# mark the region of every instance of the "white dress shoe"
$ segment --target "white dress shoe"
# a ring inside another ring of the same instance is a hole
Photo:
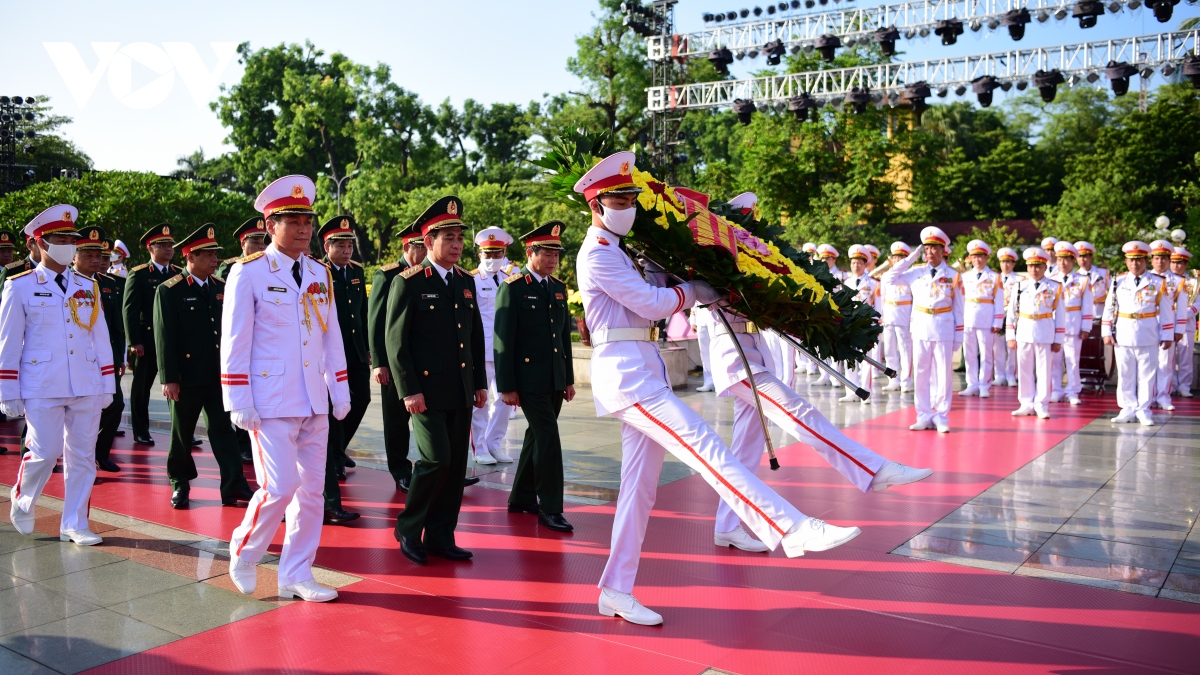
[[[297,597],[310,602],[327,602],[335,599],[339,596],[336,590],[324,587],[316,583],[313,579],[278,587],[278,596],[284,599]]]
[[[853,393],[848,393],[837,400],[841,402],[854,402],[859,400],[857,396]]]
[[[939,433],[949,433],[951,430],[949,424],[936,424],[936,428]]]
[[[15,499],[10,502],[10,522],[17,531],[23,535],[29,535],[33,533],[36,519],[34,512],[32,510],[28,513],[21,510],[17,507]]]
[[[1165,402],[1159,402],[1159,408],[1165,411],[1173,411],[1177,408],[1168,400]]]
[[[825,551],[849,542],[862,533],[858,527],[842,527],[834,526],[818,519],[810,517],[798,525],[787,535],[781,541],[784,551],[788,557],[799,557],[810,551],[814,552]]]
[[[981,389],[979,392],[978,396],[981,398],[990,398],[990,394],[989,390],[985,389]]]
[[[719,532],[714,534],[714,541],[715,545],[725,547],[731,546],[747,552],[766,552],[770,550],[766,544],[749,536],[749,534],[739,525],[735,530],[723,533]]]
[[[695,390],[698,392],[711,392],[715,390],[713,385],[704,384],[699,387]]]
[[[1075,406],[1080,405],[1081,401],[1078,396],[1073,395],[1068,397],[1068,401],[1070,405]]]
[[[1145,412],[1137,412],[1136,415],[1137,421],[1143,426],[1155,426],[1155,422],[1150,414]]]
[[[497,463],[497,459],[493,457],[490,453],[484,452],[477,452],[474,458],[476,465],[493,465]]]
[[[921,422],[919,421],[910,426],[909,429],[915,431],[921,431],[930,429],[931,427],[930,423],[926,422]]]
[[[906,384],[901,386],[901,393],[909,393],[913,391],[913,386],[911,385]]]
[[[901,389],[900,384],[892,382],[883,387],[882,391],[897,391]]]
[[[886,461],[884,465],[877,471],[871,483],[873,491],[881,491],[893,486],[915,483],[928,477],[932,474],[932,469],[917,469],[892,461]]]
[[[1134,412],[1125,411],[1121,411],[1117,416],[1110,419],[1110,422],[1118,424],[1134,422],[1136,418]]]
[[[660,625],[663,621],[662,616],[641,604],[632,594],[620,592],[605,586],[600,595],[598,603],[599,613],[604,616],[611,617],[619,616],[628,621],[635,624],[649,626]]]
[[[257,564],[241,559],[234,554],[230,559],[229,575],[235,586],[241,593],[249,595],[254,593],[256,589],[256,582],[257,578],[256,569]]]
[[[958,395],[966,397],[975,396],[978,394],[978,389],[974,388],[968,388],[958,392]]]
[[[1035,408],[1037,416],[1041,419],[1050,419],[1050,414],[1048,410],[1044,407]]]
[[[81,531],[75,530],[60,531],[60,541],[71,541],[79,545],[88,546],[98,545],[103,541],[101,537],[85,529]]]
[[[1179,396],[1186,398],[1192,398],[1193,394],[1189,391],[1186,391],[1182,390],[1178,392],[1177,392]]]
[[[1010,387],[1017,387],[1018,385],[1017,381],[1014,379],[1011,379],[1007,380],[1007,386]]]
[[[1052,394],[1049,399],[1049,403],[1057,403],[1061,402],[1063,398],[1062,394]]]
[[[505,452],[501,450],[496,450],[490,453],[493,459],[498,462],[510,463],[514,461],[512,457]]]
[[[873,401],[873,397],[871,396],[866,397],[868,398],[862,399],[860,400],[860,404],[863,405],[872,405]]]
[[[1034,408],[1030,406],[1021,406],[1016,410],[1012,411],[1011,416],[1030,416],[1035,414]]]

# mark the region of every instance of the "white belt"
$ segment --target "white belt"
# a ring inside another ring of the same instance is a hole
[[[614,328],[597,330],[590,333],[590,339],[593,347],[612,342],[625,341],[641,341],[656,342],[659,338],[659,328],[655,327],[648,328]]]
[[[736,334],[755,334],[761,332],[756,324],[751,322],[730,323],[730,330]],[[715,326],[715,331],[717,335],[728,334],[724,324],[718,322]]]

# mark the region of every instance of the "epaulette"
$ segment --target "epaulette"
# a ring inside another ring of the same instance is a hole
[[[75,272],[75,276],[86,280],[91,281],[94,283],[96,282],[96,278],[90,277],[81,273]]]
[[[173,268],[177,271],[181,272],[183,271],[183,267],[178,265],[173,264],[169,264],[169,268]]]
[[[387,272],[397,268],[400,266],[400,262],[395,262],[383,266],[379,268],[380,271]]]
[[[5,265],[5,270],[13,270],[24,266],[28,264],[28,258],[23,258],[23,259],[15,261]]]
[[[265,251],[260,251],[247,256],[241,258],[240,261],[243,264],[254,261],[261,258],[265,255]]]
[[[351,265],[359,267],[363,267],[364,266],[360,263],[354,260],[349,261]]]
[[[523,279],[525,275],[524,275],[519,272],[517,272],[505,278],[504,282],[507,284],[513,283],[518,280]]]
[[[400,273],[400,276],[406,279],[410,279],[417,274],[422,272],[425,269],[424,266],[419,265],[415,265],[408,268],[404,270]]]
[[[469,277],[470,273],[467,270],[456,264],[452,267],[456,270],[462,275],[468,275]]]
[[[170,288],[179,283],[184,278],[182,274],[178,274],[163,282],[164,287]]]
[[[328,269],[331,264],[323,260],[317,258],[311,254],[305,254],[308,258],[315,262],[324,266]]]
[[[32,273],[35,270],[27,270],[12,276],[7,277],[7,280],[11,280],[19,278]]]
[[[1159,278],[1164,280],[1167,278],[1163,275],[1159,274],[1156,272],[1151,271],[1150,273]]]
[[[223,284],[227,283],[226,282],[223,278],[215,274],[213,274],[209,277]]]
[[[565,286],[565,282],[550,274],[549,278],[556,282]]]
[[[146,269],[149,267],[149,263],[145,263],[134,267],[129,270],[132,273],[141,271]]]
[[[231,265],[236,263],[241,260],[240,255],[232,258],[224,260],[221,264],[226,264]]]
[[[476,269],[471,271],[468,273],[472,276],[479,276],[481,272],[479,269]]]

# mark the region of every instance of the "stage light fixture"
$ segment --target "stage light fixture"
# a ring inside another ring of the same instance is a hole
[[[1166,64],[1161,70],[1162,75],[1165,77],[1169,77],[1176,71],[1175,67],[1171,64]]]
[[[706,23],[714,22],[715,18],[715,15],[708,12],[702,13],[702,21]]]
[[[1133,74],[1138,74],[1138,69],[1134,66],[1126,62],[1109,61],[1105,69],[1105,75],[1110,80],[1111,86],[1115,96],[1124,96],[1128,91],[1130,82],[1129,79]]]
[[[791,9],[795,10],[799,9],[802,5],[801,1],[799,0],[791,0],[791,1],[790,5]]]
[[[918,31],[918,35],[923,38],[928,37],[930,33],[930,29],[926,26],[921,26]]]
[[[844,100],[851,108],[853,114],[857,115],[865,112],[866,106],[869,102],[871,98],[869,88],[865,87],[853,87],[845,96]]]
[[[899,97],[899,101],[912,109],[919,123],[923,111],[929,107],[926,100],[931,95],[931,91],[925,81],[918,81],[918,82],[906,85],[904,90]]]
[[[1095,83],[1099,78],[1099,74],[1095,71],[1089,71],[1085,77],[1088,83]]]
[[[798,121],[803,122],[809,119],[815,122],[818,118],[818,109],[820,105],[817,101],[813,100],[807,92],[801,92],[800,94],[789,99],[787,105],[788,110],[792,112]]]
[[[753,14],[757,17],[762,15],[763,11],[761,7],[756,6],[753,10]]]
[[[720,74],[725,75],[729,74],[728,66],[733,63],[734,57],[729,48],[721,47],[709,53],[708,60]]]
[[[800,44],[793,44],[789,49],[790,53],[794,55],[800,52],[802,48]]]
[[[747,56],[752,59],[757,58],[759,54],[759,50],[751,48],[747,53]]]
[[[1033,85],[1038,88],[1042,100],[1046,103],[1053,102],[1056,96],[1057,86],[1065,82],[1063,75],[1058,69],[1053,69],[1049,71],[1039,70],[1033,75]]]
[[[829,34],[823,34],[816,39],[816,48],[821,54],[823,60],[827,62],[833,61],[836,49],[841,47],[841,41],[837,36]]]
[[[1119,12],[1121,8],[1121,3],[1116,0],[1112,0],[1107,7],[1109,12],[1114,14]]]
[[[1060,7],[1053,12],[1053,14],[1056,20],[1063,20],[1067,17],[1068,13],[1065,8]]]
[[[963,22],[957,19],[937,20],[936,28],[934,32],[941,37],[941,41],[944,46],[947,46],[955,44],[959,35],[963,34]]]
[[[811,9],[816,6],[814,5],[816,4],[815,0],[805,0],[804,4],[807,9]]]
[[[744,8],[739,11],[739,16],[742,18],[746,18],[749,16],[750,10]]]
[[[958,85],[954,90],[955,95],[960,97],[964,95],[966,91],[966,85]]]
[[[789,7],[789,2],[779,2],[777,6],[780,12],[787,11]],[[798,2],[794,3],[798,6]]]
[[[1138,9],[1141,5],[1140,0],[1128,0],[1127,5],[1129,9],[1134,10]]]
[[[1027,8],[1022,8],[1011,10],[1005,13],[999,24],[1007,27],[1009,35],[1015,41],[1019,41],[1024,37],[1026,24],[1030,23],[1031,17]]]
[[[939,87],[936,92],[936,96],[940,98],[944,98],[948,95],[949,91],[947,87]]]
[[[1072,11],[1072,16],[1078,19],[1080,28],[1085,29],[1093,27],[1097,24],[1097,17],[1103,15],[1104,9],[1100,0],[1079,0],[1075,4]]]
[[[1028,86],[1028,81],[1023,79],[1017,81],[1015,85],[1018,91],[1025,91]]]
[[[738,51],[735,56],[736,59],[740,61],[744,59],[746,55],[746,51]]]
[[[1184,56],[1182,67],[1182,74],[1198,89],[1200,89],[1200,56],[1193,53],[1189,53]]]
[[[818,0],[819,4],[823,6],[825,6],[828,4],[829,0]]]
[[[972,32],[977,32],[982,29],[983,24],[981,20],[977,19],[972,19],[968,24]]]
[[[1049,18],[1049,13],[1044,10],[1039,10],[1036,16],[1038,22],[1042,23],[1046,22]]]
[[[1005,92],[1009,92],[1014,84],[1008,80],[1000,82],[1000,89]]]
[[[1178,4],[1179,0],[1145,0],[1146,7],[1152,10],[1156,19],[1161,23],[1165,23],[1171,20],[1173,13],[1173,7]]]
[[[896,51],[896,42],[900,36],[899,32],[894,26],[889,28],[880,28],[875,31],[872,36],[872,40],[880,47],[881,54],[885,56],[893,56]]]
[[[1154,74],[1154,70],[1149,67],[1143,67],[1137,72],[1141,77],[1147,80],[1151,79]]]
[[[725,17],[723,13],[719,13],[715,15],[713,20],[717,23],[719,23],[723,22]]]
[[[763,46],[763,52],[766,56],[766,64],[769,66],[775,66],[780,64],[782,58],[786,53],[786,48],[781,39],[777,39]]]
[[[972,89],[982,107],[989,107],[993,100],[993,91],[1000,86],[996,78],[989,75],[984,75],[972,80]]]
[[[5,96],[0,96],[0,105],[7,105],[11,102],[10,101],[9,97]]]
[[[733,103],[733,110],[737,117],[739,123],[743,125],[749,125],[753,114],[757,109],[753,101],[737,99]]]
[[[909,40],[914,39],[917,33],[914,29],[909,28],[904,31],[904,38]]]

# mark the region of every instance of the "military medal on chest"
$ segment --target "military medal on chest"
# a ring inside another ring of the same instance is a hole
[[[326,319],[331,311],[331,300],[329,294],[329,287],[326,283],[318,282],[311,282],[302,297],[302,303],[305,313],[305,323],[309,333],[311,334],[312,328],[310,309],[312,313],[316,315],[317,320],[323,332],[327,332],[328,328]],[[321,310],[322,306],[326,307],[325,316],[322,316]]]

